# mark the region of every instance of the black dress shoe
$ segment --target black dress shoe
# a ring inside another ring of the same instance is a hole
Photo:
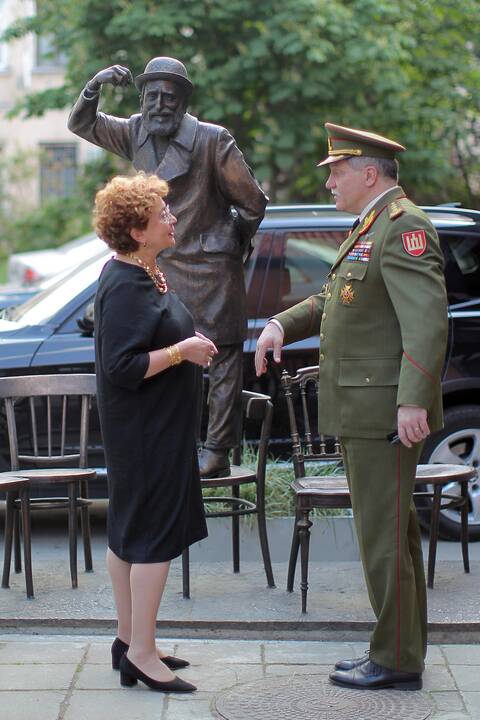
[[[148,687],[153,690],[163,692],[176,692],[183,693],[196,691],[197,689],[194,685],[183,680],[175,676],[174,680],[165,682],[155,680],[144,673],[128,659],[127,655],[123,654],[120,661],[120,683],[122,686],[129,687],[136,685],[138,680],[142,681]]]
[[[356,667],[368,661],[369,659],[369,651],[367,651],[362,657],[358,658],[344,660],[338,661],[335,665],[335,670],[351,670]]]
[[[390,688],[400,690],[420,690],[422,687],[422,680],[421,673],[395,671],[385,668],[370,660],[367,661],[350,670],[337,670],[329,675],[330,680],[335,684],[356,689],[385,689]]]
[[[112,662],[112,669],[119,670],[121,657],[128,651],[129,645],[125,643],[119,638],[117,637],[114,641],[111,648]],[[176,670],[184,668],[190,665],[188,661],[172,656],[166,656],[159,659],[171,670]]]
[[[230,467],[228,455],[228,451],[221,449],[213,449],[205,447],[201,449],[199,456],[199,460],[200,476],[204,478],[216,478],[230,475]]]

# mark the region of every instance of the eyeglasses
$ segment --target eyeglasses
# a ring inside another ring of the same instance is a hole
[[[171,212],[168,204],[165,204],[165,206],[163,210],[159,213],[159,218],[160,222],[167,224],[169,224],[173,221],[174,217],[174,216]]]

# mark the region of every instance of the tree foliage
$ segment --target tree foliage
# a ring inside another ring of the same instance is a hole
[[[315,163],[325,152],[325,120],[379,131],[405,144],[409,151],[402,160],[402,182],[412,197],[422,202],[460,200],[473,204],[479,201],[478,171],[480,91],[479,39],[480,7],[476,0],[325,0],[175,0],[41,0],[37,16],[20,21],[6,32],[11,39],[30,31],[49,34],[68,59],[65,86],[27,97],[18,109],[29,115],[72,104],[86,81],[102,68],[118,62],[129,67],[135,75],[142,72],[149,58],[166,54],[183,60],[196,87],[190,109],[202,119],[223,124],[231,130],[272,199],[280,201],[317,200],[327,196],[323,188],[324,175],[315,169]],[[138,95],[133,87],[102,92],[105,109],[124,116],[138,110]]]

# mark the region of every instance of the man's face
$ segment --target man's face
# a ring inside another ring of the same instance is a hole
[[[357,169],[353,168],[347,160],[341,160],[330,164],[330,174],[325,187],[330,190],[335,200],[337,210],[346,212],[358,215],[368,203],[369,189],[365,183],[366,179],[366,168]]]
[[[176,83],[166,80],[154,80],[146,83],[142,99],[142,116],[143,124],[148,133],[169,137],[175,134],[185,113],[185,94],[183,89]]]

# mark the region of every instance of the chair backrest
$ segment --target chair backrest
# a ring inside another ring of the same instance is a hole
[[[317,427],[318,392],[318,366],[310,366],[298,370],[295,376],[291,376],[286,370],[282,372],[281,381],[287,404],[292,445],[292,460],[295,478],[305,477],[305,461],[334,462],[339,462],[342,456],[338,439],[318,434]]]
[[[50,467],[71,465],[82,468],[87,467],[89,413],[91,402],[96,392],[96,379],[94,374],[71,374],[67,375],[38,375],[0,378],[0,399],[4,399],[10,452],[10,462],[12,471],[27,467]]]
[[[243,417],[243,422],[254,421],[261,422],[257,461],[257,480],[259,476],[265,476],[268,448],[271,430],[273,411],[273,407],[270,396],[259,393],[243,390],[242,393]],[[233,464],[241,464],[241,447],[233,449]]]

